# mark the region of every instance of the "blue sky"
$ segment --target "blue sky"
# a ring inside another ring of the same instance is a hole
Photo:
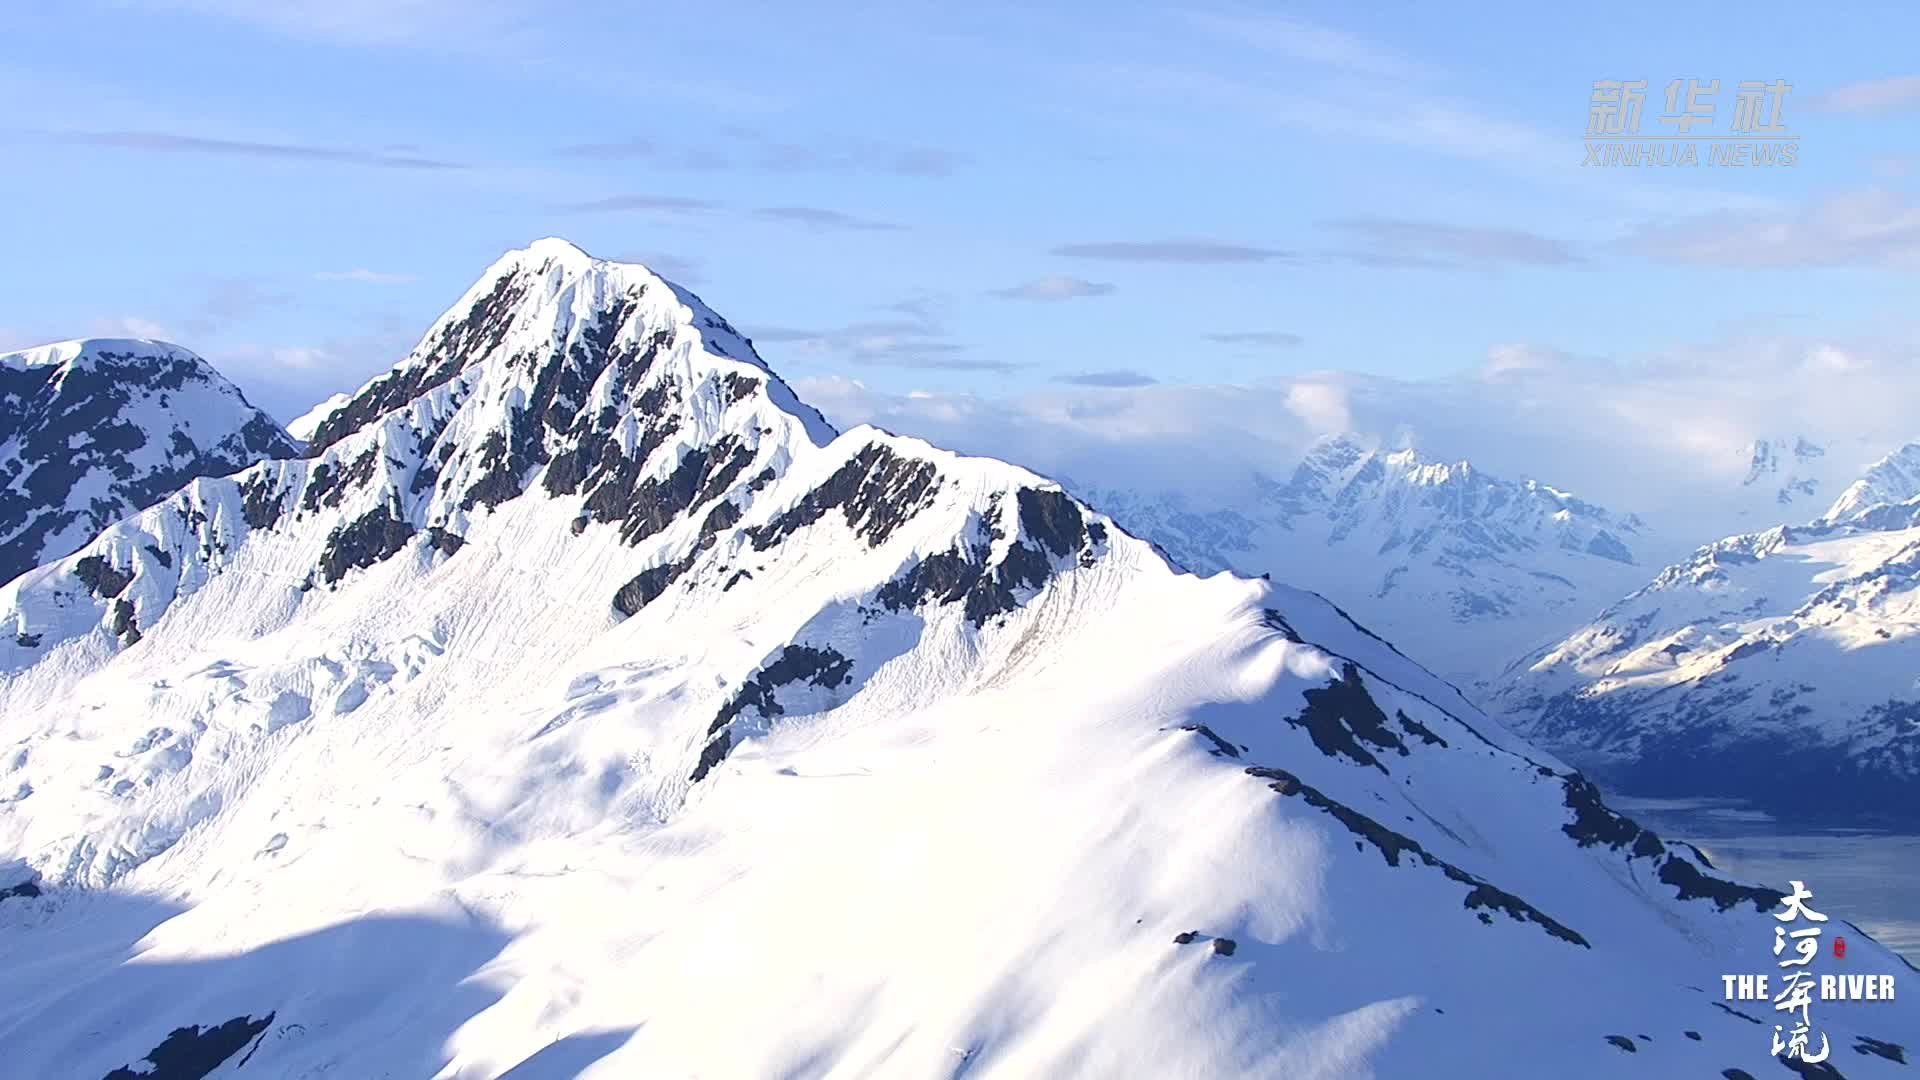
[[[556,233],[603,257],[636,258],[687,284],[755,337],[763,356],[794,379],[845,377],[885,392],[1016,394],[1090,383],[1247,383],[1333,369],[1417,379],[1473,370],[1512,345],[1615,364],[1767,335],[1854,336],[1904,333],[1920,250],[1920,81],[1912,55],[1920,14],[1895,5],[1824,19],[1799,6],[1754,3],[1564,12],[1535,5],[1477,5],[1470,17],[1415,3],[1268,5],[701,5],[343,0],[327,5],[217,0],[78,0],[0,13],[9,48],[0,64],[0,198],[9,256],[0,272],[0,347],[103,333],[161,335],[205,354],[282,417],[387,367],[499,252]],[[1648,79],[1644,132],[1658,130],[1666,83],[1717,77],[1720,133],[1739,80],[1788,80],[1783,120],[1801,142],[1793,168],[1588,168],[1581,161],[1594,79]]]

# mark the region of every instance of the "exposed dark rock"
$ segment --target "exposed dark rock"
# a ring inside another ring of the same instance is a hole
[[[691,555],[678,561],[649,568],[632,578],[617,591],[613,599],[613,607],[623,616],[631,616],[665,592],[668,587],[691,567],[695,557]]]
[[[20,647],[27,648],[37,648],[40,644],[42,640],[42,635],[25,633],[16,634],[15,641]]]
[[[731,745],[730,726],[739,715],[751,707],[768,719],[783,715],[784,711],[775,694],[782,687],[803,682],[819,687],[832,688],[852,682],[853,661],[830,646],[818,647],[801,644],[791,644],[784,647],[778,657],[749,679],[722,708],[708,729],[710,738],[690,779],[697,783],[724,757]]]
[[[1406,744],[1388,725],[1386,716],[1365,689],[1357,665],[1349,662],[1343,666],[1341,677],[1322,688],[1305,691],[1306,707],[1298,717],[1288,719],[1289,724],[1306,729],[1315,746],[1330,757],[1345,756],[1359,764],[1372,766],[1384,773],[1388,771],[1361,743],[1383,750],[1397,750],[1403,757],[1409,753]]]
[[[415,532],[410,523],[400,518],[396,509],[382,506],[335,530],[329,535],[318,565],[321,581],[330,585],[340,581],[350,570],[368,568],[401,550]]]
[[[1189,944],[1198,939],[1199,935],[1198,931],[1187,931],[1176,935],[1173,940],[1175,944],[1183,945]]]
[[[1404,711],[1396,710],[1396,717],[1407,732],[1418,737],[1427,745],[1438,745],[1444,748],[1449,746],[1445,739],[1437,735],[1424,725],[1407,715]],[[1546,774],[1551,776],[1551,770],[1545,770]]]
[[[429,546],[447,556],[455,555],[466,543],[464,537],[439,526],[430,526],[427,531],[427,542]]]
[[[1306,644],[1305,640],[1293,629],[1279,611],[1270,608],[1264,610],[1263,621],[1268,627],[1277,631],[1289,642],[1295,644]]]
[[[142,636],[137,624],[135,606],[126,598],[120,598],[114,601],[113,618],[109,628],[111,632],[122,639],[124,645],[131,646],[141,640]]]
[[[1677,888],[1677,895],[1680,900],[1711,899],[1721,911],[1729,910],[1743,901],[1751,902],[1757,911],[1768,912],[1778,905],[1785,894],[1771,889],[1743,886],[1704,874],[1686,860],[1670,855],[1660,867],[1658,876],[1661,881]]]
[[[1403,856],[1410,856],[1427,866],[1439,870],[1449,879],[1470,886],[1463,905],[1472,910],[1496,910],[1517,921],[1534,923],[1553,937],[1584,947],[1591,947],[1581,935],[1548,916],[1525,901],[1426,851],[1416,840],[1399,833],[1329,797],[1283,769],[1256,766],[1247,768],[1246,773],[1269,781],[1269,786],[1284,796],[1299,795],[1304,801],[1338,820],[1354,834],[1378,849],[1389,866],[1398,867]]]
[[[1723,1011],[1757,1025],[1762,1025],[1762,1021],[1758,1018],[1739,1010],[1730,1007],[1719,1001],[1710,1001],[1709,1004]]]
[[[1237,948],[1237,944],[1233,939],[1223,938],[1215,938],[1212,944],[1214,954],[1222,956],[1232,956]]]
[[[133,574],[116,569],[103,556],[90,555],[77,560],[72,573],[84,583],[91,593],[104,599],[118,597],[133,580]]]
[[[760,383],[758,379],[736,373],[728,373],[723,382],[725,396],[724,405],[730,405],[750,397],[759,390]]]
[[[873,548],[881,545],[897,528],[930,502],[939,482],[937,468],[930,462],[901,456],[888,447],[875,443],[862,448],[827,480],[771,522],[747,531],[755,550],[766,550],[795,532],[820,520],[830,510],[840,508],[850,529]]]
[[[1907,1063],[1904,1046],[1861,1035],[1856,1037],[1857,1042],[1853,1050],[1863,1055],[1874,1055],[1903,1065]]]
[[[338,508],[350,492],[365,485],[373,477],[378,460],[378,452],[369,448],[344,466],[331,462],[321,462],[312,469],[302,499],[302,508],[309,513],[324,508]]]
[[[1701,1041],[1702,1037],[1699,1032],[1692,1030],[1687,1030],[1683,1032],[1684,1036],[1693,1041]]]
[[[393,371],[371,383],[353,399],[329,415],[316,427],[308,444],[309,455],[316,456],[346,436],[369,425],[387,413],[454,379],[469,362],[497,348],[509,331],[514,311],[531,286],[522,273],[503,274],[491,291],[472,308],[464,319],[447,327],[420,363]]]
[[[28,880],[0,890],[0,901],[12,898],[26,899],[40,896],[44,892],[36,882]]]
[[[1609,1043],[1626,1052],[1637,1053],[1637,1047],[1631,1039],[1625,1036],[1617,1035],[1609,1035],[1604,1038]]]
[[[1060,493],[1022,489],[1028,496],[1028,509],[1022,514],[1022,527],[1045,530],[1051,538],[1037,545],[1019,541],[1008,545],[999,563],[989,563],[993,542],[1004,537],[997,525],[989,529],[986,542],[963,542],[948,551],[928,556],[877,592],[876,601],[889,610],[900,611],[932,604],[964,602],[964,615],[977,629],[999,615],[1015,610],[1021,602],[1016,590],[1041,588],[1054,573],[1053,558],[1063,558],[1077,551],[1092,555],[1087,541],[1092,535],[1091,527],[1069,526],[1060,522],[1061,506],[1070,508],[1078,521],[1079,505]],[[997,521],[994,509],[988,511],[986,520]],[[1061,552],[1057,546],[1066,543],[1078,544]]]
[[[743,580],[750,580],[752,576],[751,572],[746,570],[740,570],[730,576],[724,585],[722,591],[728,591],[736,584]]]
[[[729,501],[716,504],[702,523],[701,532],[704,536],[711,536],[732,527],[741,519],[743,512],[737,504]]]
[[[1740,1068],[1734,1067],[1723,1070],[1721,1075],[1726,1080],[1757,1080],[1751,1074]]]
[[[1036,540],[1056,557],[1064,557],[1078,552],[1086,541],[1086,531],[1079,505],[1062,491],[1022,487],[1016,492],[1016,499],[1022,531],[1028,538]]]
[[[106,1074],[105,1080],[201,1080],[258,1037],[271,1025],[275,1014],[271,1012],[257,1020],[244,1016],[204,1029],[196,1025],[175,1029],[142,1060],[152,1067],[123,1066]]]
[[[625,542],[634,545],[660,532],[682,515],[725,493],[754,455],[754,449],[731,435],[720,438],[710,447],[687,448],[670,474],[635,482],[649,449],[643,444],[640,455],[629,459],[608,443],[601,462],[588,481],[591,488],[585,507],[595,520],[621,523],[620,535]]]
[[[1210,752],[1215,756],[1237,758],[1241,756],[1239,750],[1231,743],[1220,736],[1204,724],[1183,725],[1182,730],[1193,732],[1201,736],[1211,742],[1215,748]]]

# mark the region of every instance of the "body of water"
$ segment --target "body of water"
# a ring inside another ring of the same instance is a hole
[[[1688,799],[1646,799],[1609,795],[1608,804],[1654,830],[1664,838],[1688,841],[1705,851],[1716,867],[1730,876],[1785,891],[1789,880],[1802,880],[1814,894],[1813,907],[1835,919],[1849,921],[1914,964],[1920,965],[1920,836],[1855,829],[1814,830],[1778,820],[1726,800]]]

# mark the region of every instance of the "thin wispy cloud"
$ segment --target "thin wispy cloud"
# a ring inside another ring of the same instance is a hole
[[[1567,266],[1582,260],[1558,241],[1533,232],[1510,228],[1471,226],[1371,217],[1325,221],[1322,226],[1362,244],[1360,248],[1331,250],[1325,253],[1330,258],[1374,266],[1401,266],[1431,268],[1480,268],[1513,265],[1538,267]]]
[[[1057,375],[1052,378],[1054,382],[1084,387],[1118,389],[1136,388],[1155,385],[1160,381],[1151,375],[1128,369],[1107,370]]]
[[[904,229],[901,225],[864,218],[836,210],[809,206],[778,206],[761,208],[753,212],[754,216],[763,220],[794,224],[819,229],[859,231],[898,231]]]
[[[1009,287],[989,291],[989,295],[1007,299],[1054,302],[1077,298],[1109,295],[1115,291],[1115,286],[1109,283],[1097,282],[1065,275],[1052,275]]]
[[[1304,337],[1289,332],[1266,330],[1214,332],[1203,335],[1206,340],[1222,345],[1266,348],[1294,348],[1304,343]]]
[[[393,153],[376,150],[219,138],[150,131],[56,131],[44,133],[57,141],[104,148],[148,153],[225,155],[339,164],[395,170],[453,170],[467,167],[456,162],[404,153]]]
[[[636,194],[622,194],[591,200],[564,204],[561,209],[573,212],[589,213],[610,212],[657,212],[675,214],[700,214],[714,211],[720,208],[719,204],[701,198],[666,195]]]
[[[439,44],[505,34],[535,21],[542,12],[538,6],[519,0],[332,0],[325,3],[304,3],[264,0],[127,0],[130,4],[152,10],[225,18],[284,36],[305,40],[362,45],[393,45],[427,42]]]
[[[1849,83],[1808,98],[1806,108],[1824,112],[1884,112],[1920,107],[1920,75],[1903,75],[1893,77]]]
[[[727,142],[691,146],[676,142],[663,142],[642,136],[598,142],[584,142],[560,148],[559,155],[592,160],[642,161],[657,168],[698,172],[761,172],[779,174],[824,173],[865,173],[906,177],[945,177],[956,171],[965,159],[961,154],[941,148],[822,137],[815,141],[775,140],[745,129],[733,129]]]
[[[348,282],[368,284],[401,284],[410,283],[416,280],[415,275],[384,272],[361,268],[342,271],[326,271],[318,272],[313,275],[315,280],[325,282]]]
[[[1920,271],[1920,204],[1887,190],[1872,189],[1832,197],[1779,214],[1716,213],[1641,225],[1619,240],[1617,250],[1667,264],[1762,269],[1865,267],[1907,271]]]
[[[1355,74],[1410,80],[1428,72],[1428,68],[1412,59],[1353,34],[1283,14],[1230,14],[1214,12],[1192,12],[1187,15],[1191,22],[1219,40],[1253,48],[1290,59]]]
[[[1009,362],[969,357],[966,346],[949,338],[926,304],[888,305],[888,309],[908,317],[862,321],[826,328],[805,328],[782,326],[756,326],[747,328],[747,335],[758,348],[768,345],[787,346],[797,355],[869,366],[991,372],[1012,370],[1018,366]]]
[[[1057,246],[1049,253],[1057,256],[1114,261],[1198,264],[1238,264],[1274,261],[1294,261],[1299,257],[1296,252],[1256,246],[1201,240],[1162,240],[1158,241],[1114,241],[1075,243]]]

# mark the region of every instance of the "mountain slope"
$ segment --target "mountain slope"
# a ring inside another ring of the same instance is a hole
[[[1649,537],[1640,519],[1611,513],[1537,481],[1510,481],[1487,475],[1465,462],[1446,464],[1425,460],[1412,450],[1378,451],[1346,436],[1318,442],[1285,482],[1258,475],[1244,503],[1231,507],[1198,503],[1178,493],[1151,494],[1089,485],[1069,486],[1192,569],[1266,573],[1313,586],[1463,687],[1479,688],[1514,655],[1556,637],[1645,577],[1636,548]]]
[[[1668,845],[1607,810],[1590,784],[1499,728],[1445,684],[1313,594],[1226,575],[1198,579],[1033,473],[866,428],[834,433],[701,301],[651,274],[545,240],[499,261],[406,358],[315,425],[311,458],[263,462],[234,477],[203,480],[0,590],[0,610],[33,626],[36,644],[0,643],[0,867],[0,952],[24,958],[0,1007],[0,1056],[27,1075],[99,1075],[194,1056],[276,1076],[1386,1076],[1511,1074],[1515,1060],[1559,1077],[1768,1069],[1761,1029],[1710,995],[1721,972],[1764,969],[1777,893],[1720,880],[1693,849]],[[1901,1075],[1896,1062],[1847,1053],[1916,1026],[1906,1002],[1818,1014],[1851,1076]],[[1849,973],[1906,972],[1887,952],[1853,933]]]
[[[294,444],[271,419],[250,405],[236,388],[195,355],[174,345],[142,340],[91,339],[58,343],[0,355],[0,580],[7,580],[45,561],[65,556],[115,520],[153,503],[195,477],[231,473],[265,457],[290,455]]]
[[[1815,521],[1722,539],[1661,572],[1652,582],[1607,609],[1594,623],[1516,663],[1498,703],[1531,733],[1647,792],[1740,797],[1788,814],[1851,820],[1918,820],[1913,796],[1920,787],[1920,602],[1920,443],[1900,449],[1872,466]]]

